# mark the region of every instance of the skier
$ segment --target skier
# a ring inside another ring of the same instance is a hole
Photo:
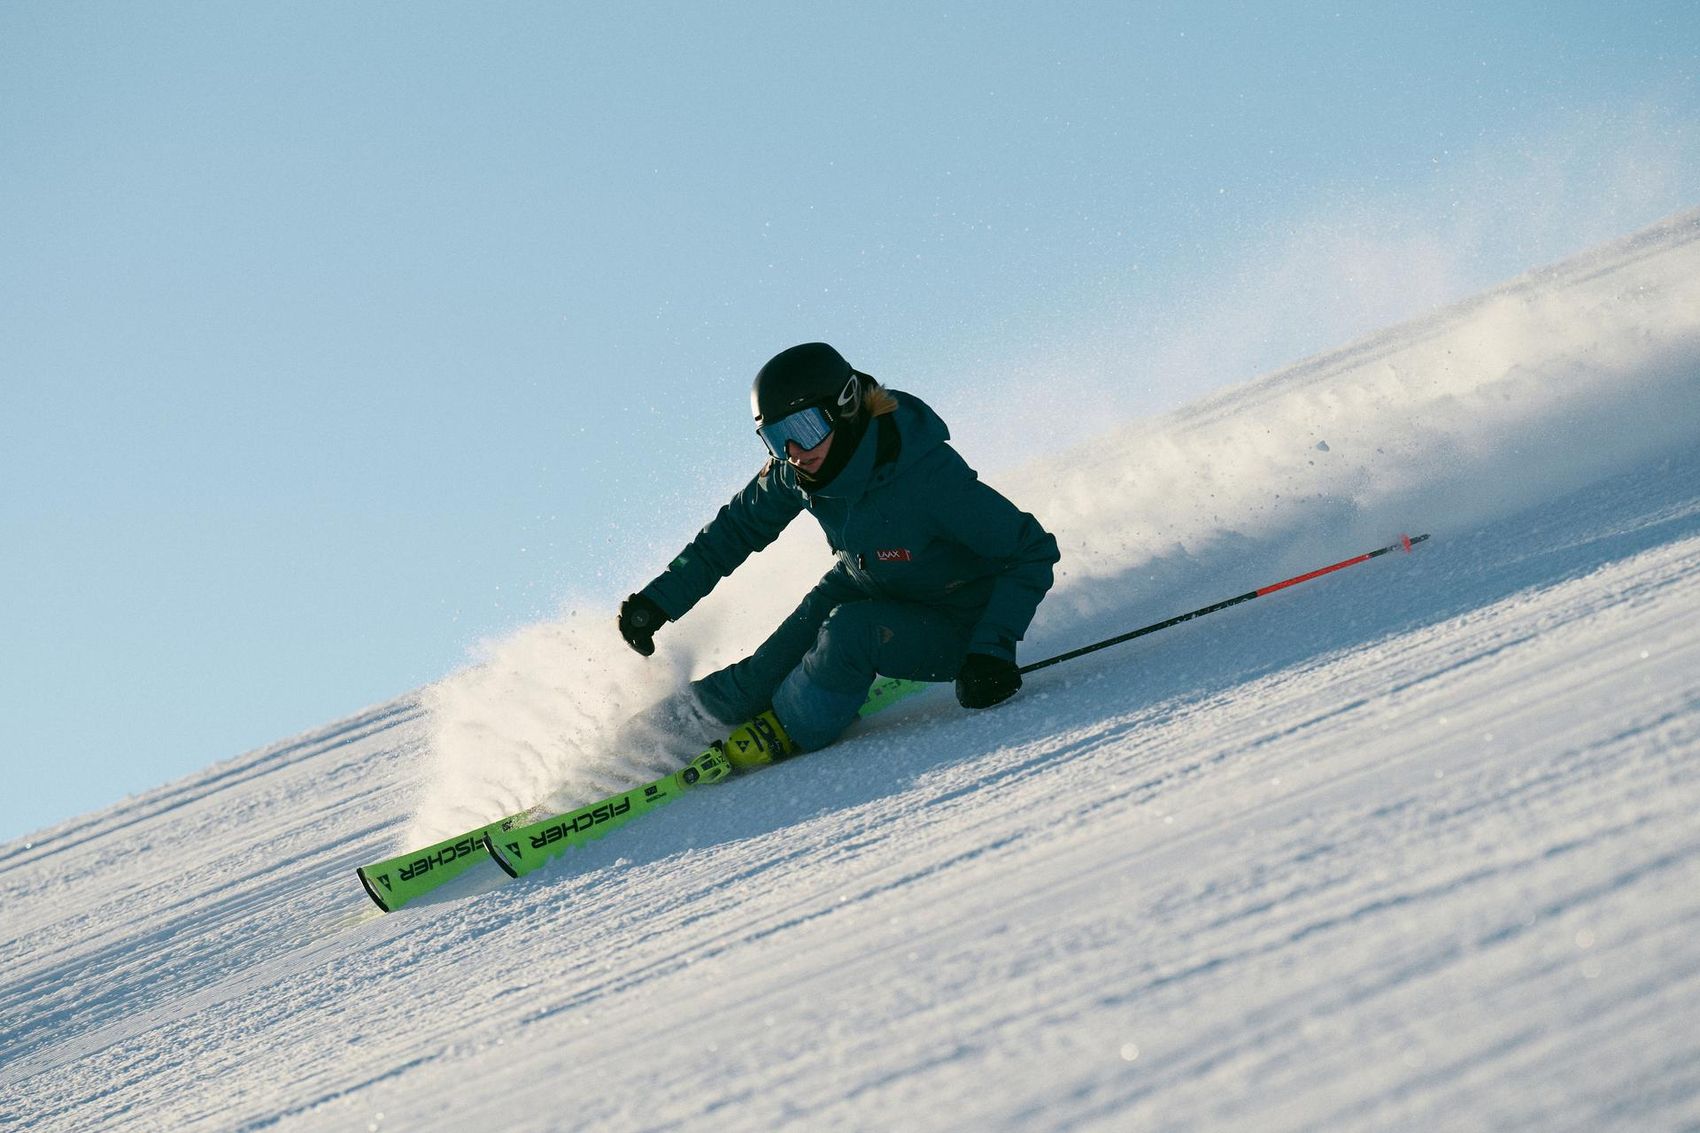
[[[822,526],[837,561],[769,638],[750,656],[693,683],[687,709],[660,706],[672,729],[693,726],[733,728],[720,747],[736,769],[748,769],[829,744],[853,723],[876,675],[954,683],[964,708],[988,708],[1015,694],[1021,683],[1014,652],[1052,581],[1058,543],[1035,518],[986,485],[950,445],[945,423],[918,397],[884,388],[825,343],[807,343],[782,351],[759,370],[752,389],[752,409],[769,461],[661,574],[620,606],[617,626],[624,640],[643,657],[654,653],[654,635],[665,623],[682,617],[749,556],[769,545],[796,515],[807,509]]]

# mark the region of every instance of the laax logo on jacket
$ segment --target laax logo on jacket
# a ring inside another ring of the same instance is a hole
[[[893,549],[877,549],[874,553],[874,560],[881,563],[908,562],[913,561],[913,556],[907,548],[895,548]],[[859,553],[856,557],[856,564],[858,568],[864,570],[868,569],[868,556]]]

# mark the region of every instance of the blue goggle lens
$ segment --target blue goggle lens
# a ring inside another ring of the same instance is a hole
[[[795,441],[804,451],[814,449],[832,433],[832,423],[826,412],[819,407],[812,407],[789,415],[776,422],[758,427],[758,433],[770,452],[778,459],[786,459],[788,443]]]

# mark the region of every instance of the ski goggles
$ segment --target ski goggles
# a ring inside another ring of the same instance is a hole
[[[825,410],[819,407],[810,407],[791,414],[775,422],[757,427],[757,432],[773,456],[781,460],[787,459],[788,444],[793,441],[804,451],[812,450],[823,442],[832,432],[832,422]]]

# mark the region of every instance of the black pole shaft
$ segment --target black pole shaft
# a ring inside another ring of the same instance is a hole
[[[1428,533],[1413,537],[1404,537],[1397,543],[1315,570],[1089,645],[1021,667],[1019,671],[1024,674],[1045,668],[1241,604],[1262,596],[1371,559],[1395,550],[1410,551],[1413,546],[1430,538]]]

